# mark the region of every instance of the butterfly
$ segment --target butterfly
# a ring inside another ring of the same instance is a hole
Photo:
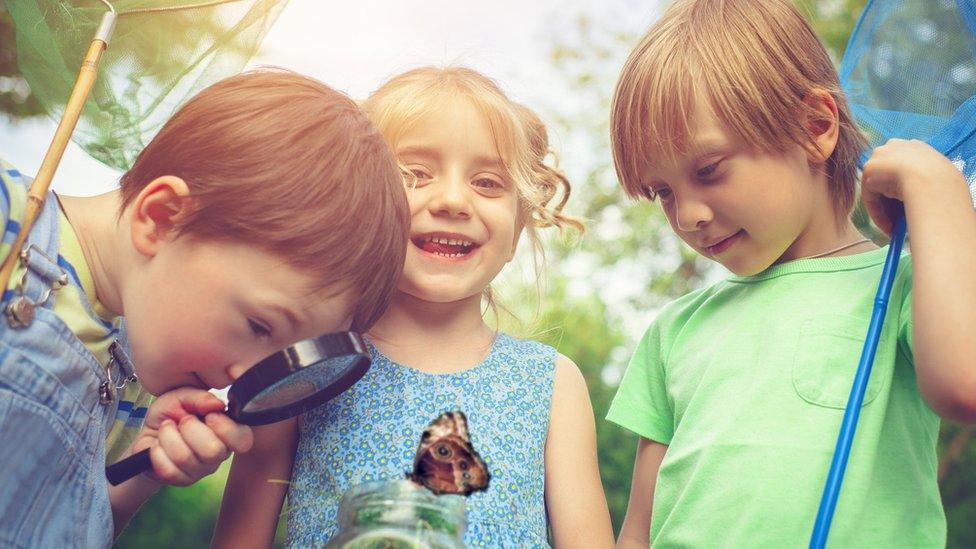
[[[421,437],[414,461],[413,471],[406,474],[407,478],[439,495],[447,493],[469,495],[474,492],[487,489],[490,478],[486,463],[472,446],[469,438],[467,419],[462,411],[444,412],[426,427]]]

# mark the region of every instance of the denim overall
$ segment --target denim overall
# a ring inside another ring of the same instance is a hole
[[[59,218],[56,198],[50,193],[25,245],[19,261],[28,265],[21,285],[5,292],[0,319],[0,547],[109,547],[113,539],[113,523],[105,476],[105,438],[118,406],[113,391],[117,377],[115,361],[106,369],[53,311],[58,288],[68,284],[78,285],[83,299],[84,295],[69,263],[59,256]],[[10,312],[11,304],[24,297],[34,304]]]

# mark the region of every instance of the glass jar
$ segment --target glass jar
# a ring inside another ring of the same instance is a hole
[[[331,549],[463,549],[462,539],[466,525],[464,497],[454,495],[436,495],[406,479],[405,480],[373,482],[355,486],[346,492],[341,498],[338,519],[339,530],[325,547]]]

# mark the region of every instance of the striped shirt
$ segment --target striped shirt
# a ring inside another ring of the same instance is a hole
[[[56,262],[68,273],[72,283],[58,291],[53,310],[101,364],[107,367],[109,363],[109,345],[116,339],[120,318],[111,313],[97,300],[93,277],[85,259],[80,243],[64,212],[59,211],[60,252]],[[139,384],[130,382],[120,393],[116,415],[106,440],[106,458],[109,463],[114,462],[131,444],[141,428],[151,397]],[[5,228],[0,245],[0,258],[6,258],[21,226],[30,180],[0,158],[0,224]],[[4,304],[15,292],[25,268],[18,261],[3,296]]]

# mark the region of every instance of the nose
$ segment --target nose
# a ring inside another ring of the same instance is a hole
[[[240,376],[254,365],[253,363],[235,363],[228,367],[227,367],[225,371],[231,382],[236,381]]]
[[[674,218],[678,229],[685,232],[690,232],[698,230],[710,222],[713,218],[713,211],[706,202],[699,197],[692,194],[679,199],[675,196],[675,209]]]
[[[471,214],[471,206],[468,195],[470,191],[466,181],[461,177],[455,176],[441,178],[435,185],[434,194],[428,205],[430,212],[435,215],[464,218],[469,218]]]

